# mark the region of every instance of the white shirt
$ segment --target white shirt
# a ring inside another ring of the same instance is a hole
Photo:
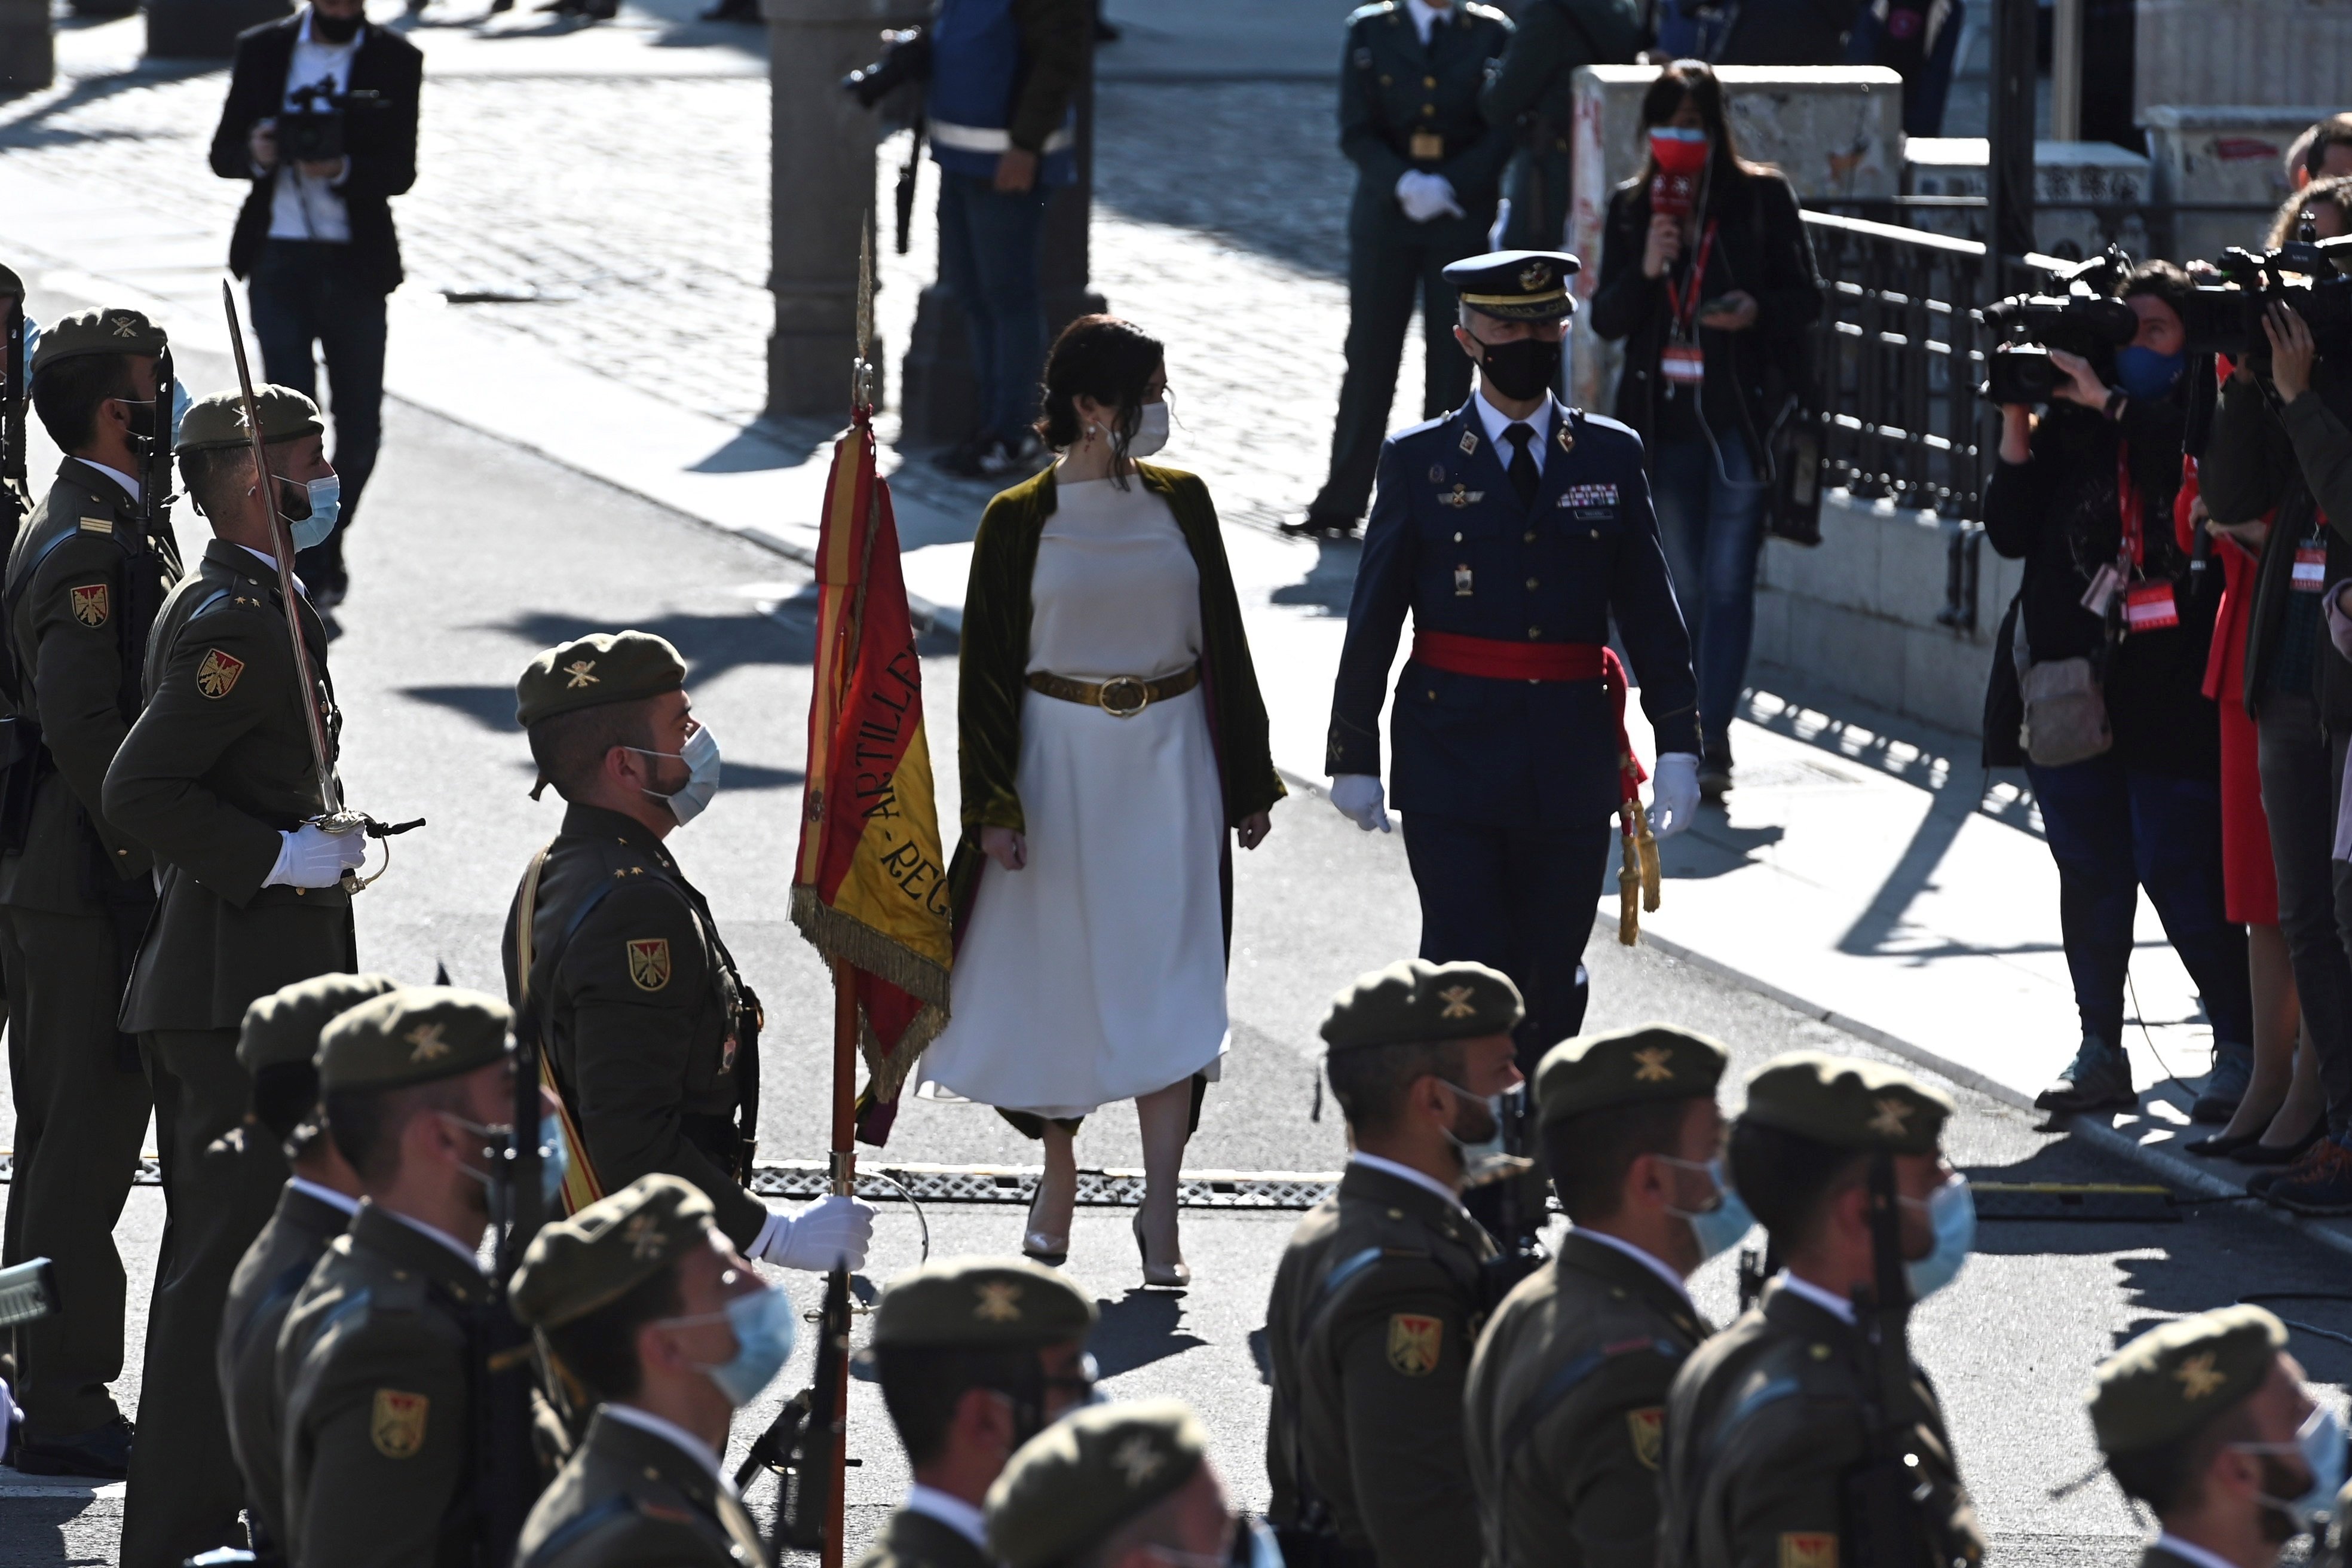
[[[85,458],[74,459],[112,479],[124,489],[135,503],[142,499],[142,488],[139,479],[120,470]]]
[[[1535,434],[1528,447],[1539,474],[1543,471],[1554,415],[1553,400],[1548,395],[1535,415],[1523,421],[1515,421],[1487,402],[1482,384],[1473,400],[1488,441],[1493,445],[1497,459],[1507,470],[1517,453],[1504,434],[1513,423],[1526,423]]]
[[[272,200],[271,238],[350,243],[349,214],[340,188],[349,174],[348,157],[340,174],[324,180],[303,174],[289,158],[279,163]],[[306,9],[289,63],[284,108],[289,112],[300,112],[303,107],[291,97],[298,88],[328,83],[338,99],[348,93],[351,69],[362,34],[341,45],[312,38],[315,10]],[[322,109],[324,105],[313,100],[310,107]]]
[[[608,1403],[603,1407],[604,1417],[627,1424],[669,1443],[698,1461],[719,1485],[730,1495],[737,1495],[731,1479],[725,1474],[719,1456],[698,1436],[667,1419],[635,1406],[619,1403]]]
[[[1801,1296],[1850,1325],[1855,1322],[1854,1308],[1850,1300],[1842,1299],[1823,1289],[1797,1276],[1785,1268],[1775,1276],[1775,1282]]]
[[[1696,1310],[1683,1279],[1665,1264],[1638,1246],[1600,1230],[1587,1227],[1573,1227],[1571,1233],[1615,1249],[1641,1264],[1666,1283],[1688,1304]]]
[[[2201,1568],[2237,1568],[2230,1561],[2205,1548],[2187,1541],[2167,1531],[2161,1531],[2154,1544],[2156,1549],[2171,1552],[2187,1561],[2200,1564]]]
[[[294,1189],[339,1210],[346,1215],[355,1215],[359,1206],[358,1200],[323,1185],[298,1176],[289,1177],[289,1184]]]
[[[968,1540],[985,1555],[989,1555],[983,1511],[960,1498],[916,1482],[910,1489],[905,1503],[907,1510],[926,1515],[950,1527]]]
[[[1427,47],[1433,26],[1452,20],[1452,6],[1433,6],[1422,0],[1407,0],[1407,10],[1423,47]]]
[[[421,1221],[389,1209],[380,1209],[384,1215],[442,1245],[463,1258],[478,1271],[480,1264],[477,1249],[466,1246],[451,1236]]]
[[[1459,1196],[1454,1190],[1425,1173],[1396,1162],[1359,1151],[1350,1155],[1350,1162],[1402,1179],[1433,1192],[1458,1209],[1463,1208]]]

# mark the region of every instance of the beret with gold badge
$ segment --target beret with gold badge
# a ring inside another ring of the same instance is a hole
[[[985,1513],[990,1551],[1008,1568],[1040,1568],[1074,1560],[1184,1486],[1199,1469],[1207,1453],[1207,1434],[1200,1422],[1181,1401],[1160,1400],[1085,1406],[1049,1426],[1017,1451],[988,1492]]]
[[[1838,1148],[1916,1155],[1936,1153],[1944,1122],[1956,1110],[1952,1100],[1894,1066],[1802,1050],[1780,1056],[1752,1073],[1747,1082],[1747,1103],[1740,1118]]]
[[[653,1172],[584,1207],[567,1219],[546,1225],[533,1240],[512,1280],[509,1299],[517,1319],[539,1329],[559,1328],[593,1313],[696,1250],[711,1247],[716,1214],[708,1197],[696,1186],[676,1176]]]
[[[486,994],[450,986],[411,986],[386,993],[341,1014],[324,1028],[318,1046],[322,1094],[352,1089],[387,1090],[459,1076],[504,1060],[511,1050],[512,1015],[504,1002]]]
[[[1502,973],[1470,961],[1436,963],[1414,957],[1365,973],[1334,997],[1319,1032],[1332,1053],[1370,1047],[1433,1043],[1504,1034],[1515,1026],[1525,1013],[1517,986]]]
[[[1589,1111],[1664,1100],[1712,1098],[1729,1058],[1724,1047],[1706,1036],[1669,1024],[1654,1023],[1564,1040],[1546,1053],[1538,1068],[1536,1083],[1539,1124],[1547,1126]]]
[[[242,397],[238,391],[209,395],[191,403],[181,419],[175,450],[183,452],[247,447],[249,442]],[[298,391],[275,384],[264,384],[255,388],[255,404],[260,416],[264,444],[282,442],[325,431],[317,404]]]
[[[2240,1304],[2168,1322],[2136,1338],[2097,1369],[2086,1403],[2097,1444],[2105,1455],[2123,1455],[2190,1436],[2260,1387],[2288,1338],[2282,1321],[2262,1307]]]
[[[673,644],[657,635],[635,630],[592,633],[546,649],[534,658],[517,683],[518,722],[526,729],[544,719],[588,708],[649,698],[682,689],[687,675],[686,665]]]
[[[249,1075],[286,1062],[314,1063],[323,1029],[339,1016],[373,998],[399,989],[399,983],[386,974],[330,973],[291,984],[249,1004],[243,1019],[236,1048],[237,1060]]]

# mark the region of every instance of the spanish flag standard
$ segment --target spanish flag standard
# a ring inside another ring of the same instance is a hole
[[[817,569],[820,597],[803,826],[791,904],[793,921],[820,952],[847,967],[836,983],[855,985],[859,1040],[869,1077],[857,1102],[857,1137],[875,1145],[886,1141],[902,1086],[916,1058],[946,1022],[951,949],[950,901],[923,720],[920,666],[905,588],[888,487],[877,473],[870,406],[859,405],[835,450],[822,519]]]

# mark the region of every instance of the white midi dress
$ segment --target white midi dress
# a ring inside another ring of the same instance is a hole
[[[1229,1041],[1220,871],[1224,830],[1222,784],[1200,685],[1127,719],[1029,689],[1024,696],[1016,784],[1025,822],[1027,866],[1015,873],[987,862],[952,972],[950,1020],[917,1067],[919,1099],[968,1100],[1051,1117],[1073,1117],[1217,1069]],[[1122,489],[1107,480],[1056,485],[1056,507],[1042,531],[1032,583],[1034,606],[1027,668],[1087,680],[1175,675],[1200,662],[1199,571],[1165,500],[1134,480]]]

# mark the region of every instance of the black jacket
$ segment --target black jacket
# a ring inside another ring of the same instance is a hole
[[[2022,612],[2029,652],[2036,663],[2088,656],[2100,667],[2116,758],[2128,766],[2178,775],[2216,777],[2219,764],[2218,709],[2201,691],[2220,584],[2193,593],[2188,560],[2176,540],[2171,514],[2180,476],[2184,414],[2177,396],[2153,401],[2129,400],[2116,420],[2074,404],[2056,403],[2035,428],[2025,464],[1997,463],[1984,501],[1986,536],[1999,555],[2026,563],[2021,587],[1998,631],[1986,707],[1984,756],[1986,766],[2020,766],[2026,761],[2019,743],[2021,707],[2011,648],[2017,616]],[[2141,508],[2144,579],[2173,583],[2179,625],[2117,637],[2122,604],[2104,619],[2080,603],[2099,568],[2116,560],[2123,534],[2118,487],[2119,445],[2126,450]]]
[[[406,38],[367,22],[350,70],[351,93],[374,92],[376,100],[350,110],[345,134],[352,172],[341,191],[348,208],[352,257],[362,272],[389,293],[404,278],[388,198],[409,191],[416,177],[417,115],[423,71],[422,53]],[[282,112],[292,52],[309,13],[307,5],[289,17],[247,30],[237,39],[230,89],[210,150],[210,165],[220,177],[253,182],[232,234],[228,268],[239,279],[251,273],[269,232],[275,179],[254,174],[247,141],[255,122]]]
[[[1718,163],[1706,212],[1718,226],[1700,290],[1703,301],[1741,289],[1758,300],[1758,321],[1744,332],[1698,329],[1706,365],[1701,405],[1711,430],[1742,432],[1759,474],[1768,468],[1763,438],[1789,395],[1802,384],[1810,356],[1808,331],[1821,314],[1823,292],[1792,188],[1776,174],[1724,175]],[[1615,416],[1651,442],[1659,362],[1671,322],[1665,279],[1645,279],[1640,266],[1651,217],[1648,184],[1637,175],[1612,192],[1606,217],[1599,286],[1591,303],[1591,328],[1603,340],[1626,342],[1615,403]]]

